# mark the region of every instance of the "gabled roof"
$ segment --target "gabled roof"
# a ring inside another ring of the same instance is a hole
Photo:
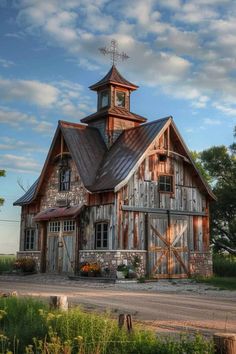
[[[211,189],[200,173],[191,157],[190,153],[176,127],[171,117],[167,117],[155,121],[137,126],[137,127],[124,130],[108,151],[98,130],[88,126],[60,121],[55,135],[46,161],[40,177],[33,185],[26,194],[15,202],[14,205],[22,205],[31,203],[36,197],[42,183],[47,166],[50,160],[51,153],[59,133],[61,131],[73,159],[77,167],[78,173],[86,189],[91,192],[99,192],[111,190],[118,191],[121,187],[127,183],[132,174],[144,159],[147,150],[154,140],[164,132],[167,127],[171,125],[177,136],[185,154],[191,162],[192,167],[195,171],[203,188],[212,199],[216,199]]]
[[[88,188],[92,191],[112,190],[122,181],[128,176],[146,150],[163,128],[171,117],[167,117],[153,122],[147,123],[131,129],[124,130],[108,152],[105,154],[104,159],[97,173],[97,176],[94,184]]]
[[[88,123],[94,120],[96,120],[104,117],[109,115],[134,121],[141,123],[143,123],[147,121],[147,118],[144,117],[137,114],[133,113],[126,109],[122,107],[111,107],[104,110],[99,111],[86,117],[82,119],[81,120],[82,123]]]
[[[111,69],[109,71],[101,80],[94,84],[89,87],[91,90],[95,90],[95,91],[100,87],[109,84],[116,84],[120,86],[128,88],[132,90],[136,90],[138,87],[139,86],[135,85],[127,80],[120,74],[115,65],[112,65]]]

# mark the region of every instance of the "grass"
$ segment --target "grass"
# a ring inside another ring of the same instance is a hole
[[[0,275],[2,272],[11,271],[13,269],[13,265],[16,259],[17,258],[13,255],[0,255]]]
[[[213,256],[213,271],[216,276],[227,277],[236,277],[236,257],[229,255],[220,255],[216,254],[214,255]]]
[[[220,289],[221,290],[236,290],[236,277],[226,277],[212,276],[214,277],[206,278],[201,278],[201,277],[197,279],[198,282],[202,282],[216,287]]]
[[[148,331],[144,331],[137,327],[130,334],[124,329],[119,329],[117,325],[117,321],[111,319],[108,313],[104,315],[93,313],[87,313],[78,308],[71,309],[67,312],[49,311],[48,307],[43,303],[31,299],[9,298],[0,298],[0,353],[6,353],[10,350],[15,354],[48,354],[147,354],[181,354],[185,353],[192,354],[209,354],[213,353],[213,349],[212,342],[203,338],[199,335],[190,338],[185,336],[181,336],[177,339],[163,338],[157,338],[154,332]]]

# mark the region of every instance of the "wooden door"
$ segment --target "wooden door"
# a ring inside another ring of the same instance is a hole
[[[72,273],[74,272],[75,264],[75,236],[73,235],[63,235],[62,238],[62,246],[63,244],[62,253],[62,272],[67,273]]]
[[[187,277],[189,272],[188,267],[188,218],[184,216],[173,216],[150,214],[148,218],[148,253],[149,273],[152,277],[163,278],[176,278]]]
[[[57,273],[59,270],[59,258],[58,245],[59,235],[55,235],[51,236],[52,235],[48,236],[47,258],[47,271],[50,272]]]

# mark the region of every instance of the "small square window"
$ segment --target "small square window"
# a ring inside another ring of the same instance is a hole
[[[167,159],[167,155],[164,154],[160,154],[159,157],[159,161],[161,162],[165,162]]]
[[[71,232],[75,230],[75,221],[73,220],[65,220],[63,224],[63,231],[66,232]]]
[[[49,232],[54,232],[52,233],[56,232],[60,232],[60,221],[53,221],[49,223]]]
[[[116,106],[121,107],[125,107],[125,92],[119,91],[117,91],[116,94]]]
[[[163,175],[161,176],[159,176],[159,191],[162,192],[173,193],[173,176]]]

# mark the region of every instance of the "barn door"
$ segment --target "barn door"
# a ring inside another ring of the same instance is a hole
[[[148,229],[149,233],[148,237],[149,249],[148,247],[149,270],[149,274],[154,277],[161,278],[179,278],[188,276],[188,218],[184,217],[162,215],[150,214],[148,220]]]
[[[47,270],[48,272],[52,272],[54,273],[59,271],[58,266],[59,257],[58,246],[58,242],[59,236],[57,235],[53,236],[49,236],[48,239],[47,258]]]
[[[72,273],[74,272],[75,262],[75,237],[72,235],[63,235],[62,238],[62,247],[63,245],[62,252],[62,272],[68,273]]]

